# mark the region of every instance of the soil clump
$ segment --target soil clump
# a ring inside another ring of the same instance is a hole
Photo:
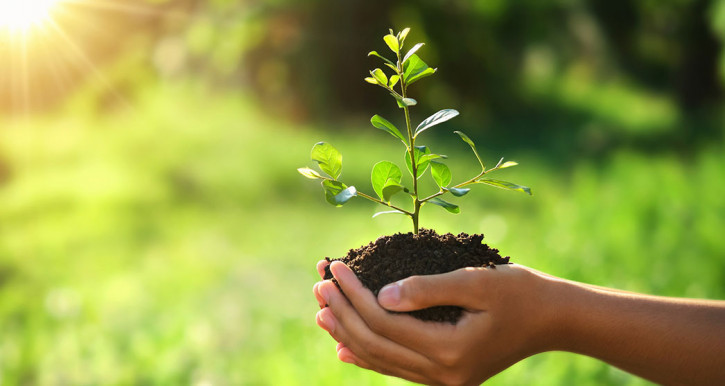
[[[351,249],[344,257],[337,259],[325,258],[329,261],[340,260],[354,271],[364,286],[372,291],[376,296],[381,288],[390,283],[415,275],[428,275],[445,273],[466,267],[492,267],[509,263],[509,257],[501,257],[497,250],[482,243],[484,236],[480,234],[469,235],[465,233],[454,235],[450,233],[440,235],[429,229],[421,229],[419,234],[403,233],[380,237],[375,241],[356,249]],[[438,306],[407,313],[421,320],[428,321],[456,323],[462,315],[463,309],[456,306]],[[325,280],[333,278],[328,266],[325,271]]]

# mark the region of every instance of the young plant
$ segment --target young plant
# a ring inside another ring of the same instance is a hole
[[[449,193],[460,198],[470,192],[469,185],[484,184],[504,189],[532,194],[530,188],[505,181],[487,178],[488,173],[517,165],[514,161],[503,162],[503,158],[492,168],[486,169],[473,141],[461,131],[454,132],[471,147],[481,167],[481,171],[474,177],[456,184],[451,184],[452,178],[450,168],[443,162],[447,156],[433,153],[428,146],[420,145],[417,141],[422,133],[434,126],[447,121],[460,114],[452,109],[441,110],[421,122],[414,130],[411,124],[410,108],[418,102],[408,96],[408,88],[414,83],[435,73],[436,69],[430,67],[416,54],[425,43],[417,43],[403,55],[403,48],[410,29],[406,28],[397,34],[392,31],[382,39],[395,56],[393,61],[372,50],[368,55],[379,57],[392,72],[389,78],[381,68],[375,68],[365,80],[386,90],[395,100],[404,113],[406,136],[393,123],[376,114],[370,119],[373,126],[388,133],[400,141],[405,146],[404,161],[412,178],[412,188],[402,186],[402,170],[393,162],[381,161],[374,165],[371,175],[372,186],[378,198],[359,191],[353,186],[348,186],[339,180],[342,172],[342,154],[329,143],[319,142],[312,148],[311,159],[317,163],[323,174],[311,168],[299,168],[299,172],[307,178],[321,180],[327,202],[340,207],[354,197],[361,197],[385,206],[392,210],[377,213],[373,216],[390,213],[404,214],[412,220],[414,234],[419,232],[419,216],[421,208],[428,203],[439,206],[456,215],[461,210],[457,205],[443,200],[441,196]],[[429,168],[438,191],[428,195],[421,195],[419,180]],[[392,197],[400,192],[410,196],[412,208],[405,209],[391,202]]]

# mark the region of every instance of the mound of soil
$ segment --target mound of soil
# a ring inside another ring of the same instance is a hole
[[[346,256],[338,259],[325,258],[329,261],[340,260],[355,272],[363,285],[377,295],[380,289],[387,284],[415,275],[427,275],[444,273],[467,267],[489,267],[493,268],[497,265],[509,263],[509,257],[502,258],[496,250],[482,243],[484,236],[480,234],[469,235],[464,232],[458,235],[448,234],[439,235],[433,230],[421,229],[419,234],[408,233],[382,237],[367,245],[356,249],[351,249]],[[407,313],[421,320],[430,321],[456,323],[462,315],[463,309],[455,306],[438,306]],[[328,266],[325,273],[325,280],[333,278]]]

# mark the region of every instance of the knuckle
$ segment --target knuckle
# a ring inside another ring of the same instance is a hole
[[[402,292],[402,296],[411,301],[415,301],[420,293],[424,293],[426,289],[426,281],[423,277],[419,276],[412,276],[403,280],[403,285],[401,286]]]

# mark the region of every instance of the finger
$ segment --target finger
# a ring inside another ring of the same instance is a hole
[[[487,293],[486,289],[488,276],[496,271],[480,268],[464,268],[452,272],[435,275],[413,276],[385,286],[378,292],[378,300],[379,304],[389,310],[396,311],[410,311],[423,309],[435,306],[459,306],[471,310],[479,311],[483,310]]]
[[[338,359],[346,363],[352,364],[365,369],[371,369],[372,367],[371,365],[359,357],[350,349],[340,342],[336,348]]]
[[[321,278],[324,279],[325,273],[325,267],[331,263],[325,259],[318,261],[317,265],[316,266],[317,271]]]
[[[313,293],[317,301],[320,308],[324,308],[326,305],[325,301],[319,292],[319,286],[321,282],[318,282],[313,285]]]
[[[443,323],[432,323],[424,322],[406,315],[392,314],[381,307],[373,294],[359,282],[355,274],[345,264],[334,261],[330,268],[350,303],[372,331],[419,353],[427,353],[439,346],[441,341],[450,341],[455,331],[455,326]]]
[[[367,366],[374,371],[420,382],[425,379],[421,375],[437,367],[427,358],[411,350],[372,332],[355,310],[332,282],[324,281],[320,286],[320,291],[325,298],[329,306],[318,313],[326,330],[339,342],[352,351],[361,361],[361,366]]]

